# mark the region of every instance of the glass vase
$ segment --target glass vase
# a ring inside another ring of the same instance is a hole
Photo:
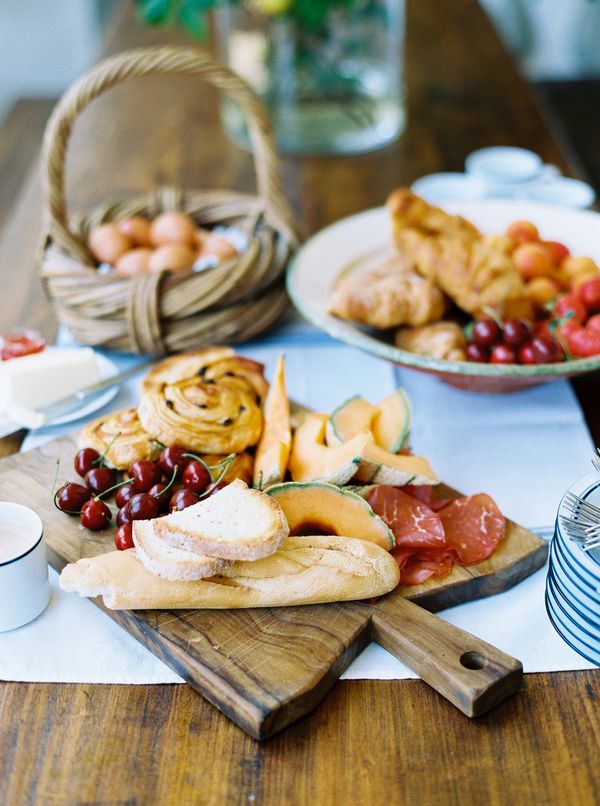
[[[404,130],[405,122],[404,84],[403,78],[404,0],[346,0],[344,4],[323,0],[322,20],[308,22],[299,15],[294,2],[283,3],[289,7],[284,13],[270,14],[260,10],[261,0],[245,3],[229,1],[221,4],[216,11],[216,29],[221,60],[247,80],[260,95],[270,111],[279,150],[290,154],[355,154],[379,148],[393,140]],[[223,107],[225,129],[236,142],[249,146],[242,114],[233,102],[228,102]]]

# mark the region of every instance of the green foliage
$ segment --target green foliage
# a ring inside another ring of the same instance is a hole
[[[192,36],[198,39],[205,39],[207,32],[207,13],[217,5],[228,2],[228,0],[134,0],[141,18],[146,24],[153,25],[178,24]],[[288,14],[296,19],[301,26],[310,31],[317,31],[323,28],[328,14],[333,7],[351,7],[356,0],[295,0]],[[240,0],[229,0],[229,2],[240,2]]]

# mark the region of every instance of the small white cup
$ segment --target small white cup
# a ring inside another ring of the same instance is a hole
[[[25,506],[9,502],[0,502],[0,632],[11,630],[28,623],[38,616],[46,607],[50,598],[50,590],[42,521],[34,511]]]

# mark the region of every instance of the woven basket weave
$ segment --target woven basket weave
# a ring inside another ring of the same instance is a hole
[[[101,62],[71,87],[57,105],[46,128],[42,157],[42,174],[46,220],[40,271],[48,294],[54,304],[60,321],[68,326],[79,343],[158,355],[213,343],[225,343],[250,339],[276,322],[288,306],[282,279],[283,271],[298,241],[280,183],[277,160],[267,113],[256,95],[237,75],[195,50],[162,47],[130,51]],[[237,102],[244,111],[253,151],[257,181],[257,196],[221,191],[183,191],[168,187],[104,205],[75,222],[68,219],[65,195],[65,158],[72,129],[78,114],[103,92],[128,79],[148,75],[180,73],[196,75]],[[179,210],[189,213],[200,226],[235,225],[247,233],[249,245],[245,252],[213,268],[195,274],[151,273],[128,278],[100,274],[87,246],[87,235],[93,226],[139,214],[152,218],[161,212]]]

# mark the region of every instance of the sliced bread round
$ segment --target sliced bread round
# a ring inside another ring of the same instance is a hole
[[[138,558],[149,571],[165,579],[176,581],[197,580],[215,575],[222,571],[229,565],[229,561],[207,556],[169,545],[156,534],[155,527],[156,521],[139,520],[133,522],[133,541],[136,548]]]

